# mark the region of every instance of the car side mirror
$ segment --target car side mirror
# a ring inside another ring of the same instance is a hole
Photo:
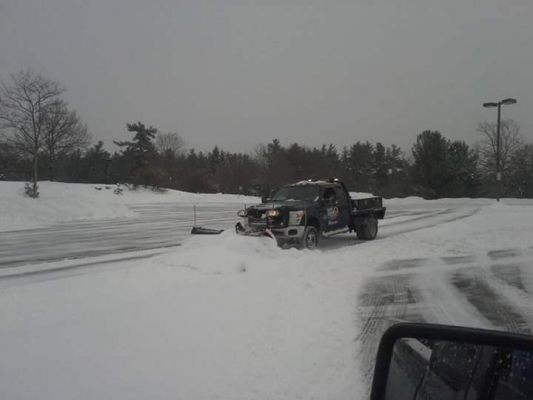
[[[491,398],[524,399],[533,398],[533,337],[511,333],[451,326],[422,324],[399,324],[391,327],[384,334],[379,345],[370,400],[395,399],[465,398],[480,399]]]

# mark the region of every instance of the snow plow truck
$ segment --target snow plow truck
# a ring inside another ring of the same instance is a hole
[[[344,183],[336,179],[327,180],[306,180],[284,186],[269,198],[264,198],[261,204],[251,206],[237,212],[241,220],[235,225],[236,234],[252,236],[269,236],[275,239],[280,246],[296,246],[300,248],[315,249],[323,238],[349,232],[355,232],[360,240],[372,240],[376,238],[378,231],[378,220],[384,218],[386,209],[383,205],[383,197],[373,197],[358,199],[352,199]],[[194,227],[192,233],[201,234],[210,234],[223,232]]]

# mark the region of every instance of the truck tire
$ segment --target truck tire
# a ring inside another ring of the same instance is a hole
[[[356,234],[358,239],[363,240],[364,240],[364,235],[363,228],[365,228],[361,225],[357,224],[355,228]]]
[[[315,250],[318,246],[319,240],[319,236],[318,232],[316,228],[312,226],[307,226],[304,231],[304,233],[300,243],[300,248],[303,249]]]
[[[356,232],[359,239],[364,240],[373,240],[376,238],[378,231],[378,223],[377,219],[373,216],[366,218],[366,219],[364,224],[360,225],[356,228]]]

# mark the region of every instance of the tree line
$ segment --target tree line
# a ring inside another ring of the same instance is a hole
[[[300,180],[336,177],[343,180],[351,191],[369,192],[387,197],[419,196],[430,199],[442,197],[494,197],[499,189],[505,197],[533,197],[533,143],[525,143],[517,123],[511,120],[501,122],[501,156],[502,188],[496,186],[496,124],[484,122],[478,125],[479,140],[474,147],[462,141],[451,141],[439,132],[428,130],[417,135],[415,143],[407,154],[395,145],[387,146],[379,142],[357,141],[352,145],[339,148],[333,144],[311,147],[295,143],[285,145],[278,139],[257,146],[253,153],[224,151],[217,146],[206,152],[188,149],[178,132],[163,132],[139,122],[125,124],[125,128],[131,135],[131,141],[114,141],[116,150],[112,152],[106,149],[103,142],[92,143],[87,126],[63,98],[64,88],[59,84],[29,70],[22,70],[0,85],[0,173],[8,179],[29,181],[26,194],[37,198],[38,179],[86,183],[127,183],[135,186],[148,186],[158,190],[168,188],[194,192],[215,192],[266,195],[287,183]]]

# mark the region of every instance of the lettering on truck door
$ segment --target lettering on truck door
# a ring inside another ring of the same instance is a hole
[[[330,231],[339,229],[339,211],[337,196],[336,192],[333,187],[329,187],[324,190],[323,201],[325,205],[326,210],[325,221],[325,230]]]
[[[339,185],[335,185],[335,191],[337,198],[338,217],[337,218],[338,223],[337,225],[337,229],[341,229],[346,227],[350,225],[351,213],[350,199],[348,198],[346,193],[344,189]]]

